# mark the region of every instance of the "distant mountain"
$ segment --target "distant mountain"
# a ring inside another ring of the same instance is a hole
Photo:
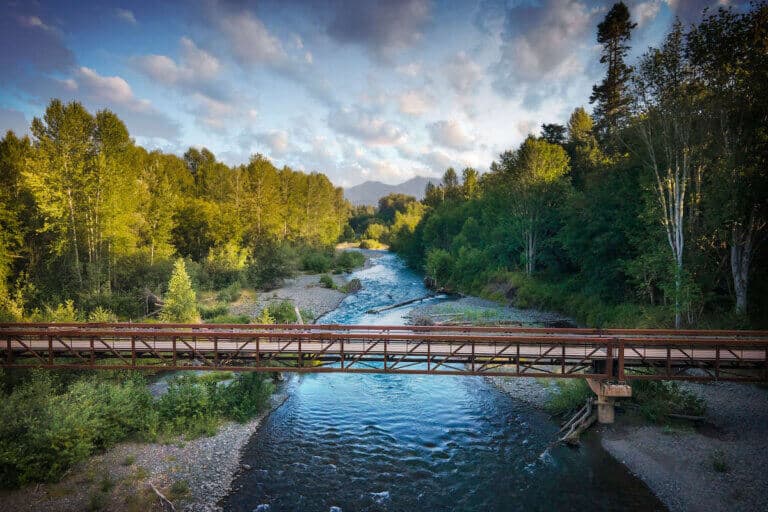
[[[361,184],[345,189],[344,194],[347,200],[354,205],[377,205],[379,198],[392,193],[401,193],[413,196],[420,200],[423,198],[426,185],[431,181],[435,184],[439,183],[440,179],[417,176],[400,184],[394,185],[390,185],[376,181],[367,181]]]

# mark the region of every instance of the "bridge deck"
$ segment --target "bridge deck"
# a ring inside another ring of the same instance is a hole
[[[586,371],[595,379],[664,379],[768,381],[768,331],[736,331],[593,329],[435,326],[136,324],[30,324],[0,324],[0,366],[62,368],[119,369],[222,369],[259,371],[402,373],[567,377],[582,377]]]

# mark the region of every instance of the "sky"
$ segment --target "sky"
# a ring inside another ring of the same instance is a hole
[[[483,172],[502,151],[514,148],[530,133],[537,133],[542,123],[565,123],[574,107],[589,106],[591,87],[603,77],[595,28],[613,3],[593,0],[486,0],[464,1],[410,0],[344,0],[284,1],[208,0],[130,2],[126,1],[0,1],[0,114],[0,130],[27,134],[32,118],[41,116],[50,98],[80,101],[93,112],[107,108],[120,115],[138,145],[181,155],[189,146],[206,147],[230,166],[247,162],[250,156],[260,152],[278,165],[310,172],[323,172],[338,186],[350,186],[370,179],[395,184],[416,176],[440,176],[447,167],[474,167]],[[720,5],[727,0],[626,0],[637,27],[632,35],[630,63],[650,46],[658,44],[677,16],[685,23],[697,21],[704,7]]]

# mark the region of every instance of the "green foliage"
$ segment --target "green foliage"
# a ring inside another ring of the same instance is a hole
[[[342,272],[351,272],[355,269],[362,266],[365,262],[365,255],[358,251],[342,251],[336,253],[333,260],[333,269]]]
[[[207,321],[213,318],[224,315],[228,314],[228,305],[219,303],[211,306],[199,305],[198,310],[201,318]]]
[[[556,415],[565,415],[576,411],[584,405],[587,399],[594,395],[584,379],[578,378],[574,379],[556,380],[554,384],[550,383],[550,386],[555,385],[556,389],[546,404],[547,411]]]
[[[321,274],[319,281],[322,286],[326,288],[333,289],[337,288],[331,276],[327,274],[323,274],[322,276]]]
[[[257,245],[254,249],[246,271],[249,282],[255,287],[267,290],[279,287],[285,279],[295,276],[296,262],[296,253],[286,244],[263,243]]]
[[[682,389],[678,383],[669,381],[656,381],[637,380],[631,381],[632,387],[632,399],[640,405],[640,413],[651,422],[664,423],[669,421],[668,413],[698,416],[703,415],[705,410],[705,405],[704,401],[688,391]]]
[[[88,314],[88,322],[93,323],[112,323],[117,321],[117,316],[109,310],[104,308],[100,306],[99,305]]]
[[[191,281],[186,271],[185,263],[183,259],[178,259],[175,264],[168,287],[168,291],[165,296],[163,309],[160,316],[161,319],[166,322],[189,323],[199,321],[199,317],[196,304],[196,294],[192,287]]]
[[[268,313],[269,317],[273,319],[273,323],[284,324],[289,324],[296,323],[298,319],[295,310],[293,303],[287,300],[277,302],[271,302],[266,309]]]
[[[217,300],[224,302],[236,302],[241,296],[242,292],[242,288],[240,282],[236,282],[229,285],[217,293]]]
[[[0,481],[4,486],[13,487],[34,481],[55,481],[73,464],[83,459],[96,450],[108,448],[124,438],[152,439],[157,430],[157,414],[154,409],[153,400],[142,378],[136,375],[113,380],[79,379],[63,389],[50,372],[39,371],[32,373],[29,379],[18,386],[0,401],[0,411],[5,419],[0,428]]]
[[[447,285],[453,272],[453,259],[449,252],[442,249],[431,249],[426,256],[425,270],[428,277],[433,280],[435,288],[443,287]]]
[[[331,269],[332,261],[332,257],[326,253],[313,251],[302,257],[301,265],[302,270],[309,271],[313,273],[323,273],[327,272]]]
[[[240,422],[244,422],[254,417],[267,406],[270,397],[274,390],[274,386],[263,374],[255,372],[247,372],[238,375],[233,382],[226,386],[217,386],[214,400],[220,413],[227,418]]]
[[[250,316],[243,314],[238,315],[230,314],[221,314],[223,315],[218,315],[206,321],[206,323],[215,324],[246,324],[250,323]]]
[[[268,307],[262,309],[257,318],[256,318],[254,323],[262,325],[267,325],[275,323],[275,318],[271,315]]]

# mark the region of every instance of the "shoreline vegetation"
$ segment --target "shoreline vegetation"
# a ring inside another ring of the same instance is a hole
[[[7,371],[1,372],[4,387],[3,418],[21,418],[23,410],[28,419],[3,425],[0,465],[5,487],[22,487],[15,490],[0,490],[0,500],[12,510],[101,510],[132,511],[163,510],[150,483],[181,510],[196,511],[218,510],[218,501],[225,496],[237,471],[249,469],[240,466],[240,452],[265,416],[287,399],[286,383],[276,392],[268,376],[255,373],[234,374],[227,371],[166,376],[161,372],[144,376],[118,372],[35,372],[31,374]],[[297,322],[296,309],[306,324],[336,308],[345,296],[358,290],[360,283],[348,278],[348,272],[368,264],[376,254],[356,252],[323,253],[313,267],[280,280],[279,286],[266,292],[251,289],[223,290],[230,302],[222,301],[222,291],[205,293],[195,298],[191,279],[185,271],[175,274],[177,282],[171,283],[165,305],[191,317],[197,315],[205,322]],[[71,304],[67,309],[74,319],[79,315]]]

